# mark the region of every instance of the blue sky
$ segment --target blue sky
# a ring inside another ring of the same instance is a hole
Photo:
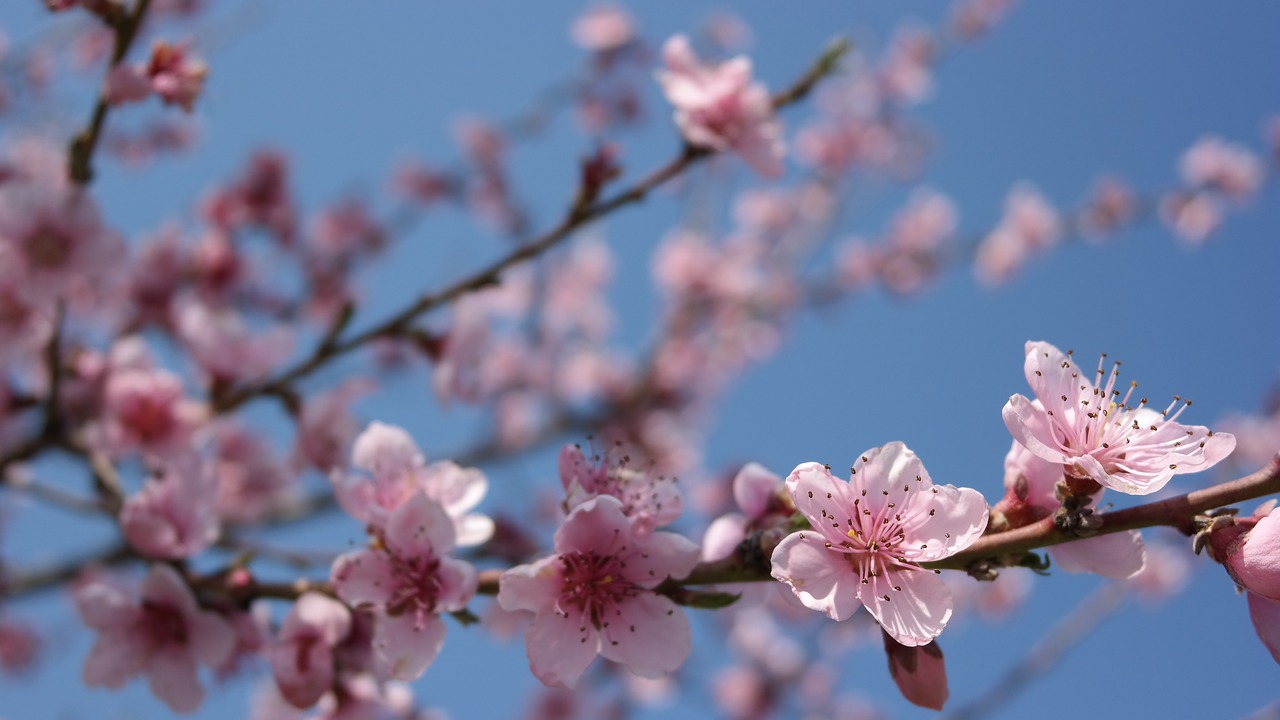
[[[957,269],[911,300],[876,294],[793,322],[782,352],[736,381],[716,414],[704,454],[712,470],[754,459],[781,473],[809,459],[843,466],[867,448],[902,439],[920,455],[936,481],[971,486],[996,499],[1010,439],[998,412],[1010,394],[1024,392],[1022,343],[1039,338],[1089,357],[1107,351],[1156,398],[1177,393],[1194,399],[1190,422],[1212,424],[1232,411],[1256,411],[1280,368],[1273,276],[1280,256],[1280,208],[1273,183],[1202,248],[1189,248],[1156,223],[1135,227],[1104,247],[1072,243],[1033,263],[1008,286],[991,291]],[[211,78],[198,110],[203,140],[193,153],[139,170],[104,162],[96,190],[110,222],[134,235],[176,216],[190,218],[203,191],[234,174],[252,150],[270,144],[294,158],[299,196],[307,209],[350,192],[379,198],[391,167],[405,154],[445,163],[457,157],[450,128],[460,114],[507,117],[584,59],[565,30],[582,3],[364,3],[318,0],[308,3],[215,2],[205,43]],[[956,200],[964,234],[979,233],[997,221],[1009,186],[1027,178],[1065,208],[1080,202],[1099,173],[1112,171],[1145,192],[1174,186],[1180,152],[1207,132],[1260,149],[1263,122],[1280,111],[1279,5],[1263,4],[1086,2],[1023,4],[990,37],[947,56],[937,74],[937,92],[914,116],[934,135],[934,149],[920,180]],[[1054,676],[1031,686],[1001,716],[1052,719],[1081,716],[1240,717],[1276,699],[1277,668],[1252,633],[1245,604],[1221,569],[1200,558],[1189,590],[1159,607],[1130,603],[1071,654]],[[758,75],[775,88],[798,74],[832,35],[843,33],[876,48],[902,15],[936,23],[947,6],[933,2],[760,2],[734,5],[754,30],[753,58]],[[0,717],[168,717],[137,682],[121,693],[82,689],[76,681],[89,640],[61,595],[49,594],[10,608],[51,635],[48,663],[30,679],[0,679]],[[1030,602],[1005,625],[958,621],[943,637],[955,706],[978,694],[1054,622],[1097,586],[1098,579],[1057,574],[1037,580]],[[420,698],[459,717],[517,717],[532,684],[521,647],[453,626],[443,658],[417,684]],[[502,241],[453,213],[442,213],[362,276],[371,318],[502,249]],[[653,316],[648,254],[686,210],[678,197],[663,194],[608,219],[602,231],[616,254],[624,346],[638,347]],[[515,150],[514,177],[536,228],[554,223],[572,192],[576,160],[592,142],[563,121],[536,142]],[[472,412],[436,408],[426,378],[410,378],[360,408],[365,417],[407,425],[433,457],[464,444],[477,419]],[[58,515],[35,513],[14,522],[3,541],[9,557],[34,561],[103,536],[107,528],[76,531]],[[664,103],[651,85],[648,127],[621,138],[630,178],[667,158],[677,145]],[[872,698],[895,717],[925,717],[896,697],[877,647],[856,653],[840,671],[841,686]],[[859,187],[834,234],[876,234],[907,192],[905,187],[875,181]],[[544,453],[492,470],[491,508],[518,507],[529,481],[554,482],[554,456]],[[718,4],[661,2],[631,7],[650,41],[695,29]],[[283,532],[272,539],[342,549],[359,534],[354,522],[334,516]],[[17,41],[49,22],[34,0],[0,8],[0,24]],[[238,717],[251,684],[234,680],[195,717]],[[725,655],[705,627],[686,672],[694,680],[708,677]],[[73,83],[58,103],[68,127],[83,121],[90,98]],[[706,691],[692,683],[678,716],[710,713]],[[46,520],[69,528],[53,541],[36,530]],[[784,116],[792,129],[810,112],[801,107]],[[1183,491],[1208,480],[1185,476],[1174,484]],[[67,469],[51,462],[39,470],[54,476]]]

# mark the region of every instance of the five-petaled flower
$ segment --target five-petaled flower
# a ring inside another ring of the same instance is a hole
[[[899,441],[865,452],[852,469],[849,483],[836,479],[825,465],[811,462],[799,465],[785,481],[797,510],[808,519],[813,529],[791,534],[780,543],[772,555],[772,576],[788,584],[805,606],[825,613],[834,620],[846,620],[863,604],[890,636],[905,646],[924,646],[941,633],[952,613],[952,593],[934,572],[920,568],[920,563],[941,560],[966,548],[980,536],[989,520],[986,502],[976,490],[934,484],[917,455]]]
[[[698,562],[699,550],[690,540],[670,532],[638,532],[639,521],[624,514],[621,501],[603,494],[576,507],[555,535],[555,555],[504,572],[500,577],[498,602],[505,610],[535,612],[534,620],[526,633],[526,645],[532,671],[546,685],[571,688],[597,654],[623,664],[637,675],[653,678],[672,672],[686,659],[692,645],[688,622],[672,600],[652,590],[669,577],[683,579]]]
[[[1109,372],[1103,367],[1104,355],[1096,371],[1098,386],[1067,355],[1046,342],[1028,342],[1026,346],[1025,374],[1037,399],[1033,401],[1019,394],[1011,397],[1002,411],[1005,424],[1015,439],[1032,453],[1051,462],[1062,464],[1068,476],[1093,480],[1102,486],[1128,494],[1143,495],[1159,491],[1174,475],[1205,470],[1231,454],[1236,440],[1231,434],[1213,432],[1203,426],[1182,425],[1174,421],[1191,402],[1178,398],[1162,413],[1146,407],[1146,397],[1132,407],[1128,404],[1136,383],[1122,396],[1116,386],[1119,370],[1118,361]]]

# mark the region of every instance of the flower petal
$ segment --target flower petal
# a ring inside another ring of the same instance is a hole
[[[539,613],[552,607],[561,593],[563,579],[560,571],[562,567],[559,555],[544,558],[534,563],[517,566],[502,573],[499,580],[498,604],[507,611],[517,611],[524,610]]]
[[[844,554],[825,548],[826,541],[822,536],[799,531],[788,536],[774,549],[771,560],[773,577],[789,585],[795,594],[806,607],[819,611],[838,621],[851,617],[861,604],[857,590],[862,581]]]
[[[868,578],[868,583],[858,585],[858,596],[885,631],[902,645],[918,646],[927,644],[940,634],[951,616],[953,605],[951,593],[944,581],[931,571],[923,570],[887,571]]]
[[[624,514],[621,502],[614,497],[601,495],[593,498],[575,507],[555,534],[554,547],[559,554],[576,551],[596,553],[602,555],[615,555],[620,545],[630,545],[632,537],[632,522]],[[602,538],[609,539],[602,543]]]
[[[677,669],[687,657],[691,648],[691,635],[687,618],[669,598],[650,593],[641,593],[635,597],[618,605],[618,616],[602,629],[601,652],[605,657],[624,664],[635,674],[649,678],[660,677]]]
[[[1249,610],[1254,627],[1260,639],[1267,648],[1276,662],[1280,664],[1280,601],[1270,599],[1252,592],[1247,593]]]
[[[815,532],[833,542],[847,541],[846,528],[853,526],[850,514],[853,510],[856,498],[849,484],[836,478],[824,465],[814,462],[798,465],[787,478],[785,482],[797,510],[808,519]]]
[[[383,604],[389,599],[396,586],[396,582],[389,557],[384,553],[368,550],[363,550],[344,554],[336,558],[331,568],[331,579],[336,595],[354,608],[359,608]]]
[[[582,617],[563,616],[553,611],[539,613],[526,632],[526,648],[533,674],[546,685],[568,689],[572,689],[585,670],[599,652],[600,642],[597,631]]]
[[[624,574],[627,578],[641,587],[650,588],[655,587],[668,577],[679,579],[685,578],[699,561],[700,553],[698,546],[686,538],[675,533],[663,532],[653,532],[642,545],[638,544],[634,553],[626,557],[626,569]]]
[[[1051,547],[1048,551],[1057,567],[1065,572],[1076,573],[1088,572],[1115,579],[1127,579],[1142,571],[1146,563],[1146,550],[1139,531],[1130,531],[1079,540]]]
[[[1015,440],[1035,455],[1050,462],[1059,463],[1070,463],[1069,457],[1061,451],[1045,411],[1038,401],[1034,402],[1019,394],[1012,395],[1002,410],[1002,417],[1007,428]]]
[[[429,557],[440,558],[455,548],[455,535],[453,521],[439,503],[430,499],[423,492],[415,492],[408,500],[395,509],[387,523],[385,536],[387,544],[394,554],[402,558]]]
[[[204,691],[198,680],[196,665],[193,656],[175,647],[152,656],[149,660],[147,670],[150,690],[174,711],[180,713],[188,713],[198,709],[204,698]]]
[[[928,545],[914,557],[920,561],[931,561],[951,556],[969,546],[981,536],[986,527],[989,514],[986,501],[980,493],[970,488],[957,488],[950,485],[940,486],[934,485],[931,492],[914,494],[911,510],[920,511],[921,522],[910,533],[910,542],[914,545]]]
[[[740,509],[749,517],[756,518],[763,515],[769,504],[770,499],[783,483],[782,479],[759,463],[751,462],[743,466],[734,478],[732,490],[735,501]]]
[[[431,614],[416,615],[410,611],[394,616],[378,615],[375,622],[373,645],[378,655],[381,669],[386,676],[402,681],[412,681],[421,676],[438,655],[443,646],[446,628],[444,623],[438,616]]]

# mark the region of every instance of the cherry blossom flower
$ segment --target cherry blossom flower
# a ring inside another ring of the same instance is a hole
[[[372,382],[354,380],[343,384],[328,392],[318,394],[306,401],[297,419],[298,428],[294,456],[298,465],[307,464],[323,472],[329,472],[341,466],[348,449],[357,434],[358,427],[349,407],[356,398],[371,391],[374,387]]]
[[[122,237],[103,226],[96,203],[81,189],[34,181],[0,184],[0,281],[31,302],[48,301],[70,290],[91,287],[114,272],[125,254]]]
[[[852,469],[850,482],[839,481],[824,465],[810,462],[799,465],[785,481],[797,510],[808,519],[814,529],[792,533],[772,553],[773,577],[787,583],[805,606],[825,613],[834,620],[847,620],[862,604],[893,638],[907,647],[925,645],[940,634],[953,613],[951,593],[942,580],[918,564],[948,557],[966,548],[980,536],[989,518],[986,503],[976,490],[935,485],[917,456],[900,441],[866,451]]]
[[[625,515],[637,519],[637,532],[642,533],[673,522],[683,512],[683,499],[674,479],[632,467],[631,458],[615,446],[614,451],[588,458],[577,444],[566,444],[559,454],[559,471],[561,482],[566,492],[565,508],[567,512],[593,498],[604,495],[618,499]]]
[[[230,308],[217,309],[200,302],[190,302],[183,306],[177,317],[177,332],[193,359],[217,382],[255,379],[266,375],[290,353],[293,343],[292,334],[284,326],[277,326],[260,333],[251,331],[245,324],[242,316]]]
[[[762,84],[752,81],[752,65],[748,58],[739,56],[718,66],[704,65],[694,52],[687,37],[676,34],[662,48],[667,70],[657,75],[668,100],[676,107],[675,121],[685,139],[693,145],[721,151],[734,150],[754,169],[763,176],[771,178],[780,176],[783,170],[782,161],[785,150],[781,123],[776,119],[770,95]]]
[[[299,708],[307,708],[314,704],[334,685],[334,664],[333,649],[351,633],[351,614],[345,605],[318,593],[308,592],[301,596],[286,615],[276,642],[266,651],[278,687],[285,700]]]
[[[208,548],[218,537],[219,521],[215,506],[216,489],[212,479],[197,457],[190,456],[169,464],[164,474],[149,478],[141,491],[125,501],[120,513],[121,530],[129,544],[143,554],[152,558],[175,559],[190,557]]]
[[[641,677],[659,677],[674,671],[687,657],[692,643],[688,621],[669,598],[652,592],[664,579],[685,577],[698,562],[698,547],[680,535],[664,532],[638,532],[638,522],[626,516],[621,502],[612,496],[599,496],[575,507],[555,535],[555,555],[511,569],[501,574],[498,601],[504,609],[535,612],[534,622],[526,632],[526,645],[532,671],[545,685],[572,688],[597,654],[620,663]]]
[[[213,467],[217,488],[216,508],[219,516],[228,521],[250,523],[260,521],[272,511],[293,498],[296,493],[296,477],[276,455],[271,445],[259,433],[236,423],[222,422],[215,428],[213,445],[214,451]]]
[[[372,610],[375,616],[373,644],[382,674],[400,680],[410,680],[418,678],[434,660],[443,646],[445,626],[438,614],[462,610],[474,595],[477,587],[477,574],[470,564],[447,556],[455,547],[453,523],[440,505],[419,491],[392,512],[381,535],[381,548],[348,553],[336,559],[331,570],[331,579],[337,596],[355,608]]]
[[[254,153],[240,178],[227,187],[219,189],[203,202],[204,215],[217,227],[233,230],[245,225],[262,227],[271,231],[278,242],[286,246],[292,243],[297,224],[297,213],[290,188],[288,159],[281,152],[266,150]]]
[[[734,477],[732,489],[734,499],[741,512],[733,512],[723,515],[712,522],[705,533],[702,545],[702,559],[710,561],[727,557],[751,532],[771,530],[783,533],[778,535],[778,541],[785,533],[785,526],[795,511],[781,479],[762,465],[752,462],[744,465]]]
[[[1213,188],[1233,199],[1240,201],[1247,200],[1256,193],[1261,184],[1264,173],[1262,162],[1257,155],[1243,146],[1227,142],[1219,137],[1210,135],[1201,138],[1182,155],[1180,166],[1182,178],[1187,184],[1195,188]]]
[[[139,599],[135,600],[119,589],[102,582],[93,582],[75,591],[76,606],[84,622],[99,633],[85,664],[83,678],[87,685],[118,688],[135,675],[147,674],[152,692],[176,712],[187,713],[198,709],[205,694],[197,677],[197,664],[220,666],[234,650],[235,635],[231,625],[220,615],[200,608],[188,587],[171,567],[158,564],[152,566],[141,586]]]
[[[586,50],[599,53],[615,51],[631,43],[635,37],[635,21],[623,6],[610,3],[600,3],[587,8],[571,25],[570,34],[575,43]]]
[[[419,492],[441,504],[452,520],[458,545],[466,547],[483,543],[493,535],[493,521],[486,515],[470,512],[487,494],[488,482],[483,472],[475,468],[466,468],[447,460],[428,464],[411,437],[401,428],[374,421],[356,440],[352,452],[352,465],[372,475],[371,480],[334,471],[331,480],[340,505],[352,516],[375,527],[383,527],[395,510]]]
[[[1006,495],[992,510],[994,518],[998,512],[1009,529],[1020,527],[1051,516],[1062,506],[1054,488],[1063,478],[1063,466],[1035,455],[1015,440],[1004,462]],[[1090,572],[1114,579],[1130,579],[1145,568],[1146,555],[1141,533],[1136,530],[1077,540],[1051,547],[1048,551],[1056,567],[1070,573]],[[1092,504],[1096,506],[1102,494],[1101,490],[1092,496]]]
[[[1237,585],[1247,591],[1249,611],[1257,634],[1276,662],[1280,664],[1280,510],[1273,499],[1260,507],[1250,516],[1236,519],[1233,524],[1212,532],[1209,543],[1211,555],[1222,564]]]
[[[162,458],[193,452],[193,435],[206,419],[207,411],[203,404],[186,398],[180,377],[161,369],[123,369],[109,374],[105,382],[102,419],[87,431],[90,444],[113,457],[119,457],[136,450]]]
[[[1128,405],[1136,383],[1122,396],[1116,385],[1119,372],[1119,362],[1108,372],[1103,368],[1104,354],[1096,371],[1098,386],[1081,372],[1070,357],[1046,342],[1026,343],[1025,375],[1037,399],[1033,401],[1021,395],[1013,395],[1001,411],[1006,425],[1016,441],[1040,458],[1062,465],[1069,476],[1091,479],[1102,486],[1129,494],[1144,495],[1160,490],[1174,475],[1206,470],[1229,455],[1235,447],[1235,438],[1229,434],[1212,432],[1207,427],[1182,425],[1175,421],[1190,402],[1177,397],[1163,413],[1146,407],[1146,397],[1133,406]]]
[[[178,105],[185,111],[190,112],[203,87],[208,70],[207,64],[188,55],[189,49],[186,44],[172,44],[162,41],[156,41],[147,64],[131,65],[119,64],[108,74],[105,91],[107,101],[114,105],[143,100],[154,92],[166,104]]]

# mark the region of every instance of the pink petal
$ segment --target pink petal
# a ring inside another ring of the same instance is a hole
[[[180,713],[188,713],[198,709],[204,698],[204,691],[197,678],[197,667],[191,655],[175,648],[155,655],[150,658],[147,670],[151,692],[161,699],[174,711]]]
[[[388,521],[385,535],[387,543],[392,552],[400,557],[441,557],[453,550],[455,546],[455,536],[452,520],[441,506],[421,492],[417,492],[393,511]]]
[[[572,689],[585,670],[601,649],[599,636],[587,619],[575,617],[565,617],[553,611],[539,613],[526,631],[526,648],[533,674],[546,685],[568,689]]]
[[[1069,463],[1068,457],[1058,448],[1043,407],[1019,394],[1011,396],[1002,411],[1004,423],[1014,439],[1038,457],[1053,463]]]
[[[1237,555],[1228,555],[1227,563],[1235,578],[1250,591],[1273,600],[1280,600],[1280,512],[1273,512],[1258,521],[1245,537]]]
[[[566,553],[576,551],[596,553],[603,556],[616,554],[619,544],[631,544],[632,522],[623,513],[621,502],[612,496],[598,496],[577,506],[569,515],[555,534],[555,548],[558,553]]]
[[[414,613],[407,612],[397,616],[379,615],[376,620],[373,642],[385,674],[396,680],[411,681],[421,676],[438,655],[443,646],[446,628],[444,623],[438,616],[429,614],[422,616],[420,624]]]
[[[345,605],[325,595],[314,592],[306,592],[298,599],[284,621],[281,631],[281,637],[291,637],[299,631],[316,632],[326,645],[334,646],[351,632],[351,613]]]
[[[1273,600],[1251,592],[1247,593],[1249,610],[1254,627],[1260,639],[1267,648],[1276,662],[1280,664],[1280,601]]]
[[[335,496],[341,508],[348,514],[362,522],[381,525],[381,522],[375,522],[375,509],[380,509],[377,505],[374,484],[365,479],[344,474],[340,471],[335,470],[330,476]]]
[[[642,546],[637,546],[635,554],[626,557],[626,569],[624,573],[627,579],[645,588],[655,587],[668,577],[679,579],[686,577],[700,559],[700,550],[696,544],[684,537],[675,533],[663,532],[654,532],[646,540]]]
[[[218,667],[228,661],[234,652],[236,644],[234,629],[230,622],[215,612],[201,611],[187,618],[188,645],[193,656],[207,666]]]
[[[469,547],[485,543],[492,538],[495,531],[495,524],[492,518],[481,514],[468,514],[454,520],[456,535],[456,544],[461,547]]]
[[[743,466],[733,480],[733,496],[738,506],[748,517],[757,518],[764,514],[773,495],[782,486],[782,479],[759,463],[751,462]]]
[[[356,438],[352,451],[352,463],[355,467],[366,470],[377,476],[387,475],[394,476],[402,476],[423,465],[425,461],[420,451],[409,434],[403,428],[375,421]]]
[[[879,448],[873,448],[863,453],[854,466],[857,483],[866,490],[867,498],[861,502],[870,502],[873,513],[878,509],[886,492],[890,494],[900,493],[903,483],[914,483],[917,478],[921,478],[923,483],[932,484],[927,472],[916,454],[900,441],[893,441]],[[845,539],[842,532],[841,540]]]
[[[834,477],[826,467],[818,463],[811,462],[798,465],[786,479],[786,486],[798,511],[808,519],[815,531],[834,542],[842,542],[848,540],[844,529],[850,521],[849,509],[854,507],[853,492],[848,484]]]
[[[834,620],[840,621],[851,617],[861,605],[856,589],[861,583],[860,577],[844,554],[827,549],[823,537],[807,532],[798,532],[787,536],[774,550],[771,560],[773,577],[790,585],[794,593],[806,607],[825,613]]]
[[[139,611],[128,596],[117,588],[101,583],[96,582],[75,590],[74,601],[83,621],[92,629],[103,631],[127,626],[136,621]]]
[[[711,523],[703,537],[702,546],[702,558],[706,561],[718,560],[729,556],[746,536],[747,518],[738,513],[731,513],[720,517]]]
[[[440,559],[440,565],[437,576],[439,587],[437,599],[437,610],[443,612],[453,612],[463,609],[475,595],[478,584],[478,576],[474,566],[467,562],[451,557],[445,557]]]
[[[1048,551],[1057,567],[1065,572],[1076,573],[1090,572],[1114,579],[1127,579],[1142,571],[1146,563],[1146,550],[1139,531],[1130,531],[1075,541],[1051,547]]]
[[[539,613],[552,607],[561,593],[563,580],[560,572],[561,564],[559,556],[550,556],[534,563],[517,566],[502,573],[499,580],[498,604],[507,611],[530,611]]]
[[[86,659],[82,677],[87,686],[104,686],[112,689],[121,687],[132,677],[143,672],[147,662],[146,649],[131,635],[123,633],[102,633],[95,641]]]
[[[294,641],[272,644],[265,653],[272,668],[272,672],[281,695],[294,707],[305,709],[316,703],[333,685],[333,660],[331,649],[317,638],[312,637],[304,646]]]
[[[987,501],[976,490],[945,485],[932,487],[937,493],[928,493],[926,497],[930,496],[929,508],[935,512],[932,516],[926,516],[922,523],[911,532],[911,542],[929,546],[916,556],[919,561],[929,561],[948,557],[966,548],[979,538],[986,527],[988,519]]]
[[[604,657],[624,664],[635,674],[649,678],[660,677],[677,669],[687,657],[691,648],[691,636],[688,621],[678,607],[669,598],[649,593],[643,593],[618,605],[619,615],[602,630],[601,649]]]
[[[1071,359],[1054,346],[1042,341],[1028,341],[1025,346],[1024,372],[1029,385],[1038,399],[1057,398],[1061,396],[1076,397],[1082,378],[1086,384],[1093,375],[1087,375],[1083,378],[1073,377],[1073,373],[1079,373]]]
[[[940,634],[951,616],[953,606],[951,593],[944,581],[930,570],[903,570],[889,572],[867,578],[870,582],[858,585],[858,596],[885,631],[902,645],[918,646],[927,644]]]
[[[336,593],[343,601],[356,608],[360,608],[383,604],[388,600],[397,586],[390,560],[385,553],[368,550],[362,550],[338,556],[331,568],[331,579]]]
[[[140,593],[143,600],[172,608],[179,611],[185,618],[190,618],[201,612],[189,588],[172,567],[161,564],[154,564],[140,586]]]

